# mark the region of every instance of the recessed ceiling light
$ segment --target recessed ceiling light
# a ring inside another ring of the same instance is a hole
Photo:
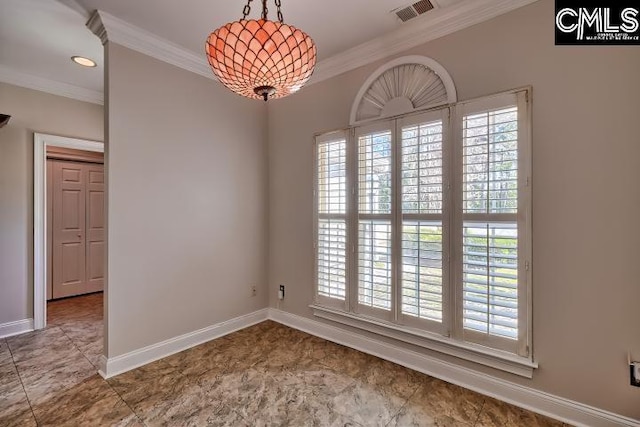
[[[95,67],[97,66],[96,62],[88,58],[87,58],[80,56],[72,56],[71,59],[74,62],[82,66],[89,67]]]

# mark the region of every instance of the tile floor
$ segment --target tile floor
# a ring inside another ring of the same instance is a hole
[[[563,424],[359,352],[268,321],[161,360],[105,381],[95,372],[102,346],[102,294],[54,302],[49,305],[49,326],[45,330],[0,340],[0,426],[11,426],[278,426],[559,426]]]

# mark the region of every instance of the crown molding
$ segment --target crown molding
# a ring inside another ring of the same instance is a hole
[[[404,24],[397,30],[352,48],[318,63],[314,74],[308,84],[318,83],[376,61],[384,59],[412,48],[530,4],[539,0],[468,0],[448,7],[436,9],[423,17]],[[103,44],[110,41],[213,80],[215,78],[204,55],[199,55],[167,40],[150,33],[102,11],[95,11],[87,23],[87,27],[102,40]]]
[[[104,97],[102,92],[96,91],[81,87],[28,74],[0,65],[0,81],[9,84],[52,94],[95,104],[104,105]]]
[[[539,0],[468,0],[445,8],[435,9],[422,17],[404,24],[398,29],[392,32],[354,47],[348,50],[319,62],[309,84],[320,82],[382,59],[404,52],[409,49],[493,18],[532,3]]]
[[[96,10],[91,16],[86,25],[94,34],[100,38],[103,44],[109,41],[139,52],[175,66],[211,79],[215,79],[203,53],[200,55],[147,31],[132,25],[103,11]]]

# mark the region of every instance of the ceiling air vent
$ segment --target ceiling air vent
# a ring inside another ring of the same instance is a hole
[[[402,22],[405,22],[416,17],[425,13],[434,8],[433,4],[428,0],[422,0],[406,7],[397,9],[393,11]]]

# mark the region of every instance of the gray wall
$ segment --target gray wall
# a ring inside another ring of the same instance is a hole
[[[36,132],[85,139],[103,141],[103,106],[78,101],[41,92],[0,83],[0,113],[13,115],[9,124],[0,130],[0,324],[33,318],[33,133]]]
[[[245,99],[233,94],[215,82],[115,44],[108,43],[106,49],[107,65],[108,135],[106,149],[108,180],[108,273],[107,354],[110,358],[266,307],[267,165],[266,107],[263,103]],[[258,287],[258,295],[253,297],[250,290],[253,285]]]
[[[518,10],[403,53],[427,55],[440,62],[451,74],[457,86],[460,101],[526,85],[533,85],[533,259],[534,355],[540,365],[532,381],[451,358],[441,358],[544,391],[635,418],[640,418],[640,389],[629,386],[627,351],[631,350],[640,359],[640,283],[640,264],[637,259],[640,230],[637,224],[640,217],[638,118],[640,107],[640,56],[636,47],[554,47],[554,1],[543,0]],[[313,298],[312,134],[347,126],[351,105],[361,85],[380,62],[305,88],[297,95],[269,104],[269,198],[270,206],[269,277],[271,306],[277,306],[277,285],[287,284],[287,298],[278,305],[285,311],[312,318],[309,306]]]

